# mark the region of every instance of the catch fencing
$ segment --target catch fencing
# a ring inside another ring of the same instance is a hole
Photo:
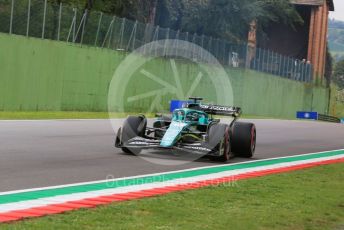
[[[311,64],[291,57],[285,56],[269,50],[258,48],[250,49],[247,43],[236,44],[220,39],[207,36],[172,30],[168,28],[162,28],[149,24],[145,24],[95,11],[82,10],[77,8],[73,8],[66,4],[57,4],[51,3],[46,0],[0,0],[0,32],[54,40],[75,43],[126,52],[130,52],[145,44],[154,41],[166,39],[176,39],[190,42],[198,45],[205,49],[215,56],[222,65],[229,66],[233,68],[245,68],[267,73],[294,80],[305,82],[311,82],[313,73]],[[176,54],[176,56],[184,56],[182,55]]]

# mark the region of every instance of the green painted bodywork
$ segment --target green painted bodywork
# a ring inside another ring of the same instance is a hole
[[[169,127],[166,131],[160,143],[160,146],[165,147],[172,147],[178,140],[179,136],[180,136],[182,131],[190,125],[184,122],[172,121]]]
[[[196,110],[186,108],[182,108],[180,109],[176,109],[173,113],[172,121],[165,133],[160,143],[160,146],[165,147],[172,147],[179,139],[183,131],[187,131],[185,130],[192,126],[196,126],[199,124],[203,125],[207,125],[211,120],[208,120],[208,115],[204,112]],[[188,120],[188,116],[192,113],[197,113],[200,117],[196,121],[192,121]],[[184,115],[178,115],[178,113],[182,113]],[[202,115],[204,119],[201,118]]]
[[[31,38],[16,35],[0,34],[0,111],[107,111],[108,88],[115,70],[126,56],[125,52],[82,46],[61,42]],[[236,68],[225,68],[230,79],[234,92],[234,106],[242,107],[244,114],[282,118],[295,118],[295,111],[302,110],[306,111],[313,110],[324,114],[328,106],[328,89],[279,77],[268,74]],[[125,94],[125,98],[144,93],[162,87],[157,83],[147,78],[138,71],[134,73]],[[164,81],[174,84],[173,72],[169,61],[162,58],[157,58],[146,63],[141,67],[154,74]],[[189,89],[195,77],[200,70],[200,66],[181,60],[176,60],[182,86],[185,91]],[[192,95],[201,96],[209,101],[216,101],[216,92],[209,79],[204,76]],[[149,109],[155,97],[151,97],[138,101],[125,103],[125,112],[144,112]],[[169,107],[169,101],[176,97],[168,93],[160,96],[162,103],[160,107],[168,111]]]

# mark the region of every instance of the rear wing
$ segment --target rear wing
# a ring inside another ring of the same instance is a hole
[[[209,114],[214,115],[230,116],[234,117],[238,117],[240,116],[242,112],[241,108],[237,107],[232,107],[217,105],[211,105],[203,104],[199,104],[199,108],[203,111]]]
[[[200,103],[201,98],[197,98],[193,97],[189,99],[194,100],[190,101],[172,100],[170,103],[170,112],[172,112],[176,109],[183,108],[188,108],[202,111],[207,113],[211,115],[218,115],[227,116],[238,117],[240,116],[242,112],[241,108],[237,107],[233,107],[217,105],[205,104]]]

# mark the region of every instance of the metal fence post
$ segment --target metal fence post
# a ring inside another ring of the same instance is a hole
[[[106,40],[111,30],[115,17],[114,16],[110,23],[107,31],[105,35],[105,37],[102,44],[102,49],[104,47]]]
[[[214,38],[213,45],[213,57],[214,55],[215,59],[218,59],[218,44],[217,46],[218,42],[218,39],[216,38]]]
[[[130,45],[131,42],[133,44],[132,49],[133,50],[134,50],[135,38],[136,37],[137,23],[138,23],[137,20],[136,20],[131,33],[127,46],[126,50],[129,51]]]
[[[195,60],[195,52],[196,38],[196,33],[194,33],[193,36],[192,41],[193,45],[192,52],[192,59]]]
[[[84,24],[84,22],[87,10],[86,10],[81,19],[80,23],[76,32],[75,39],[74,37],[73,42],[75,42],[77,38],[80,31],[80,30]],[[82,39],[82,34],[81,37]]]
[[[299,80],[300,74],[299,76],[300,72],[300,62],[297,58],[295,61],[295,80]]]
[[[229,50],[228,55],[228,66],[231,66],[231,53]]]
[[[103,14],[101,11],[98,23],[98,28],[97,29],[95,41],[94,45],[97,46],[98,39],[100,30],[101,23]]]
[[[250,69],[256,70],[256,64],[257,50],[258,49],[254,48],[254,52],[253,63],[252,68],[250,64]]]
[[[164,56],[166,56],[166,52],[168,40],[169,38],[170,30],[171,29],[167,28],[166,38],[164,39],[166,39],[164,43]]]
[[[267,63],[266,61],[267,65],[266,68],[267,66],[267,73],[270,73],[271,60],[270,62],[271,59],[270,52],[269,48],[267,51]]]
[[[288,70],[287,75],[288,73],[288,78],[292,79],[290,78],[292,78],[292,65],[290,65],[290,60],[292,64],[292,62],[293,62],[289,56],[288,57]]]
[[[74,10],[74,16],[73,31],[73,41],[75,41],[75,37],[76,37],[75,33],[76,31],[76,27],[77,13],[77,8],[74,8],[75,12]]]
[[[297,60],[295,59],[293,59],[293,79],[296,80],[297,78]]]
[[[286,66],[286,56],[283,56],[282,72],[282,76],[285,77],[287,77],[286,70],[285,72]]]
[[[46,16],[47,1],[48,0],[45,0],[44,3],[44,9],[43,18],[42,33],[42,37],[40,38],[44,39],[45,30]]]
[[[261,48],[258,48],[258,59],[257,66],[257,70],[260,71],[261,63]]]
[[[88,13],[88,11],[89,10],[85,9],[85,17],[83,23],[82,30],[81,39],[80,43],[83,44],[83,40],[85,28],[86,21]]]
[[[180,30],[177,30],[177,33],[175,37],[174,47],[173,47],[175,51],[174,55],[175,54],[176,57],[178,55],[178,51],[177,47],[179,47],[178,44],[175,43],[179,43]]]
[[[279,58],[279,62],[278,71],[278,75],[281,76],[281,72],[282,62],[282,56],[280,53]]]
[[[223,49],[222,52],[222,63],[225,64],[226,62],[226,57],[227,59],[226,54],[227,44],[226,40],[222,39],[223,48],[221,49]]]
[[[308,74],[307,78],[307,82],[311,82],[312,81],[313,73],[313,66],[311,64],[307,64]]]
[[[271,70],[271,74],[274,74],[274,70],[275,60],[275,56],[273,51],[271,51],[271,62],[270,60],[271,64],[270,62]]]
[[[201,55],[201,60],[203,60],[204,44],[204,36],[202,33],[201,40],[201,48],[202,46]]]
[[[306,62],[302,61],[300,66],[301,68],[300,73],[301,77],[301,81],[305,81],[305,75],[304,77],[305,70],[304,72],[305,68],[305,63]]]
[[[273,74],[275,73],[273,73],[274,69],[274,53],[271,49],[270,65],[270,73]]]
[[[122,21],[120,33],[120,48],[122,48],[123,39],[124,31],[125,22],[125,18],[122,18]]]
[[[265,63],[266,59],[265,61],[266,51],[266,50],[263,49],[262,52],[263,52],[262,59],[261,70],[262,72],[266,72],[266,71],[265,68],[266,70],[265,65],[266,67]]]
[[[144,42],[143,51],[143,55],[144,55],[148,54],[146,52],[146,49],[147,45],[146,47],[147,41],[148,27],[150,25],[148,22],[146,25],[145,23],[144,35],[143,44]]]
[[[245,62],[244,67],[245,69],[249,69],[251,68],[251,64],[250,61],[251,61],[248,54],[249,54],[249,45],[247,45],[249,44],[243,45],[244,49],[243,55],[244,53],[244,59],[243,59]]]
[[[9,34],[12,34],[13,18],[14,6],[14,0],[12,0],[11,6],[11,10],[10,23]]]
[[[60,2],[59,8],[59,12],[58,27],[57,39],[59,42],[60,38],[60,33],[61,23],[62,9],[62,2]]]
[[[272,74],[273,74],[273,67],[274,57],[274,53],[271,49],[270,53],[270,57],[269,62],[270,64],[269,68],[270,66],[269,70],[269,73]]]
[[[271,74],[274,74],[274,71],[275,67],[274,69],[275,63],[275,54],[272,50],[271,53]]]
[[[212,53],[211,51],[212,41],[212,37],[210,37],[208,44],[208,56]],[[210,57],[208,57],[208,58],[209,58]]]
[[[157,25],[153,39],[154,41],[159,40],[159,33],[160,27],[158,26]],[[158,49],[155,49],[155,56],[159,55],[158,54]],[[154,42],[155,46],[159,43],[155,42],[155,44]]]
[[[116,19],[115,16],[113,17],[109,30],[110,28],[108,43],[108,48],[110,48],[110,44],[112,39],[113,31],[113,27],[115,19]]]
[[[31,6],[31,0],[28,0],[28,8],[27,21],[27,25],[26,36],[30,35],[29,34],[30,19],[30,14],[31,8],[30,10]]]
[[[69,42],[69,39],[73,29],[75,27],[76,21],[76,13],[75,8],[73,8],[74,14],[71,25],[69,31],[67,38],[67,42]],[[74,34],[72,40],[74,41]]]
[[[184,55],[187,56],[188,54],[188,43],[185,43],[186,47],[184,49]],[[189,34],[190,33],[186,32],[185,41],[188,42],[189,38]]]

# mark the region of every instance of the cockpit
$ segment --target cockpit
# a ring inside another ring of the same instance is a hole
[[[173,121],[188,122],[197,122],[201,124],[207,124],[208,120],[208,115],[202,112],[193,110],[187,111],[181,110],[178,110],[174,111],[172,119]]]

